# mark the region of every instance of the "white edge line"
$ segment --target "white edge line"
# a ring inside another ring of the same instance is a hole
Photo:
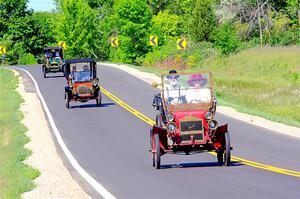
[[[51,114],[45,101],[41,93],[38,85],[35,79],[34,78],[27,70],[20,68],[10,67],[14,69],[21,70],[27,73],[34,83],[35,86],[37,91],[38,96],[40,99],[44,109],[48,117],[49,121],[54,133],[57,140],[61,148],[70,162],[74,169],[92,186],[100,195],[106,199],[116,199],[116,197],[114,196],[109,192],[97,181],[91,176],[88,173],[88,172],[83,169],[71,153],[64,142]]]

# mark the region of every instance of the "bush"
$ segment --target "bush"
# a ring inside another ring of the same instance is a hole
[[[34,56],[35,55],[33,55],[29,53],[25,53],[27,54],[23,54],[20,56],[19,63],[20,64],[28,65],[32,64],[36,64],[37,62]]]
[[[234,27],[229,23],[224,23],[226,24],[222,24],[216,31],[214,35],[215,46],[220,50],[222,54],[227,55],[231,53],[237,52],[237,51],[241,44],[241,42],[236,33],[236,31]]]

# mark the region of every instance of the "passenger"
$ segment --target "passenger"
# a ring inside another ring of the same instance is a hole
[[[55,54],[55,58],[60,58],[60,54],[59,51],[56,51]]]
[[[80,77],[79,71],[78,73],[77,70],[76,66],[73,66],[72,69],[72,71],[70,75],[70,79],[73,79],[74,81],[78,81],[78,80]]]
[[[192,103],[209,102],[211,101],[211,90],[204,86],[207,84],[208,80],[200,74],[195,74],[191,75],[189,80],[187,82],[190,87],[186,94],[186,98],[188,103]]]
[[[170,84],[166,85],[165,91],[164,95],[167,101],[167,104],[177,104],[186,103],[185,96],[185,91],[183,87],[178,84],[178,80],[180,76],[178,75],[176,70],[170,70],[168,75],[167,78],[170,82]]]
[[[84,65],[83,67],[83,71],[89,71],[89,69],[87,65]]]

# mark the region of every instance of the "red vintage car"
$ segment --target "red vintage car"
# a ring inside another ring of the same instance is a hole
[[[86,102],[90,100],[96,100],[96,106],[101,106],[101,100],[102,100],[99,83],[99,79],[97,77],[97,65],[94,60],[90,58],[85,59],[77,59],[67,60],[64,67],[65,71],[64,72],[66,76],[67,82],[67,86],[65,86],[65,103],[67,108],[70,108],[70,102],[75,101]]]
[[[154,96],[153,105],[159,112],[156,117],[156,123],[150,131],[150,141],[153,164],[159,170],[161,166],[161,156],[167,153],[182,153],[188,155],[192,152],[213,151],[217,152],[217,158],[219,165],[225,165],[229,167],[232,148],[230,144],[230,138],[227,124],[220,126],[214,118],[216,109],[216,99],[213,92],[212,77],[210,72],[202,73],[180,74],[173,70],[168,74],[161,76],[162,84],[161,93]]]

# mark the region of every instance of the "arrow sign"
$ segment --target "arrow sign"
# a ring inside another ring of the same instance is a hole
[[[119,43],[118,42],[118,37],[112,37],[111,40],[111,46],[114,47],[118,47]]]
[[[6,53],[6,47],[2,46],[0,46],[0,53],[1,55],[5,55]]]
[[[156,36],[151,35],[150,38],[149,44],[152,46],[157,46],[158,44],[158,37]]]
[[[180,50],[186,50],[187,42],[186,44],[186,39],[182,38],[181,39],[177,39],[177,49]]]
[[[66,43],[64,41],[60,41],[59,44],[59,46],[65,49],[66,47]]]

